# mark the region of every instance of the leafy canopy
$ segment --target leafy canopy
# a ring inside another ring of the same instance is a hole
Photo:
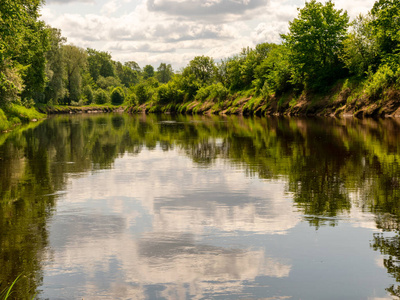
[[[343,66],[339,59],[339,56],[343,47],[342,43],[346,36],[346,31],[349,24],[349,18],[346,11],[334,9],[334,5],[331,0],[324,4],[313,0],[306,3],[304,8],[299,9],[299,16],[289,23],[289,33],[281,36],[284,40],[285,45],[290,49],[290,61],[292,62],[294,78],[293,79],[295,83],[302,83],[308,88],[320,88],[329,80],[337,77]]]

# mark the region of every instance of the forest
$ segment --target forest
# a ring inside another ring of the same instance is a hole
[[[323,111],[327,114],[339,114],[348,111],[354,115],[381,115],[395,111],[400,93],[400,0],[378,0],[368,13],[351,21],[346,11],[339,9],[330,1],[323,3],[312,0],[299,10],[297,17],[289,23],[289,31],[281,36],[281,44],[264,43],[242,49],[237,55],[219,61],[207,56],[196,56],[181,70],[173,70],[171,64],[161,63],[156,69],[149,64],[141,68],[134,60],[123,63],[113,60],[110,53],[88,48],[84,49],[68,43],[59,29],[50,27],[39,19],[42,0],[2,0],[0,7],[0,131],[25,119],[40,118],[40,114],[31,114],[26,108],[35,107],[44,112],[55,106],[62,105],[81,107],[85,105],[123,105],[131,111],[172,111],[184,113],[216,113],[271,114],[291,110],[291,114],[303,114]]]

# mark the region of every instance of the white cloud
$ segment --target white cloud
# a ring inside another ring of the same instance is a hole
[[[50,0],[42,10],[42,18],[52,26],[62,29],[62,34],[68,38],[68,42],[74,43],[78,46],[95,48],[99,50],[111,52],[114,60],[124,61],[128,59],[137,61],[141,66],[162,62],[171,63],[175,69],[186,66],[190,59],[197,55],[210,55],[216,60],[229,57],[240,52],[243,47],[254,47],[257,43],[268,42],[280,43],[279,34],[287,32],[288,24],[298,13],[297,8],[305,5],[303,0],[206,0],[202,1],[190,0],[140,0],[136,1],[128,0],[119,1],[115,0],[99,0],[95,2],[90,0],[75,2],[71,0]],[[374,0],[357,0],[353,1],[335,0],[336,8],[348,10],[350,16],[354,17],[360,13],[365,13],[372,8]],[[85,9],[81,9],[82,3],[86,4]]]

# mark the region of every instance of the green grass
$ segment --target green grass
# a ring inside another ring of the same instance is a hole
[[[15,104],[10,105],[2,108],[0,108],[0,132],[8,130],[12,128],[13,126],[28,122],[34,119],[38,120],[46,117],[46,115],[39,112],[34,108],[27,108],[23,106]]]
[[[12,290],[14,286],[17,282],[21,275],[19,275],[13,282],[10,286],[10,287],[4,289],[0,294],[0,299],[2,300],[6,300],[11,296],[12,292]]]

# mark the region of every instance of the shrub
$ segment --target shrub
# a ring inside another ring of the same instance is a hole
[[[118,87],[114,88],[111,94],[111,103],[114,105],[120,105],[124,102],[125,96],[124,92],[121,87]]]
[[[95,92],[94,99],[95,103],[98,104],[105,104],[110,102],[109,100],[109,96],[107,92],[101,89],[99,89]]]
[[[370,78],[367,83],[365,91],[367,95],[368,96],[375,98],[373,97],[378,97],[381,95],[385,88],[386,88],[392,84],[395,83],[395,73],[392,69],[388,64],[382,64],[374,75],[370,75]]]
[[[86,104],[91,104],[93,102],[94,98],[93,92],[91,86],[87,85],[83,88],[83,95],[86,100]]]
[[[195,98],[195,99],[200,101],[204,101],[207,99],[213,99],[219,101],[221,101],[226,100],[229,94],[228,89],[222,85],[222,83],[218,82],[220,83],[210,85],[210,86],[200,88],[197,92]]]
[[[138,99],[135,93],[133,92],[131,92],[126,98],[127,101],[126,102],[130,105],[137,105],[138,103]]]

